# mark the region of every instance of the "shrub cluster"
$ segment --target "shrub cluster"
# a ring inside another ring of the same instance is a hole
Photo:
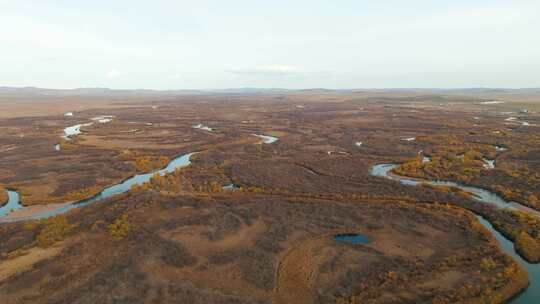
[[[36,238],[37,245],[41,247],[46,247],[50,246],[59,241],[63,240],[65,237],[71,230],[75,226],[70,224],[65,216],[61,215],[43,221],[43,226],[40,231]]]
[[[128,214],[124,212],[108,226],[108,231],[109,235],[116,239],[121,239],[125,238],[128,234],[130,230],[130,228]]]

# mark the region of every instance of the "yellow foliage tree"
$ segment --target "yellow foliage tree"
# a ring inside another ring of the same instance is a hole
[[[46,247],[50,246],[59,241],[63,240],[67,233],[75,226],[70,224],[65,216],[61,215],[45,220],[43,223],[43,227],[35,239],[40,247]]]
[[[129,232],[130,228],[128,214],[124,212],[125,213],[121,214],[116,220],[108,226],[108,231],[109,235],[110,235],[116,239],[121,239],[127,236]]]

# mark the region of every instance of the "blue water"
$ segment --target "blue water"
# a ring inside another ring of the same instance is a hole
[[[371,241],[366,236],[359,234],[338,234],[333,237],[334,240],[341,242],[345,242],[353,244],[363,244],[368,243]]]
[[[472,199],[481,202],[492,204],[502,209],[508,208],[514,210],[524,210],[535,215],[540,216],[540,212],[520,205],[514,202],[507,201],[501,197],[499,195],[488,190],[477,187],[459,184],[454,182],[438,180],[433,181],[409,178],[390,174],[388,173],[398,165],[394,164],[380,164],[372,167],[371,175],[382,177],[398,181],[404,185],[417,186],[423,184],[427,184],[437,186],[445,186],[459,188],[467,192],[472,194]]]
[[[235,184],[231,183],[231,184],[226,185],[221,188],[224,190],[236,190],[240,188],[241,187],[239,187]]]
[[[529,276],[530,284],[528,288],[522,293],[510,301],[509,303],[516,304],[527,304],[540,303],[540,264],[532,264],[526,261],[515,252],[513,243],[493,228],[493,227],[488,221],[478,215],[477,217],[481,224],[489,230],[495,236],[504,252],[509,255],[526,269]]]
[[[388,173],[398,165],[394,164],[381,164],[373,166],[371,173],[372,175],[386,178],[398,181],[405,185],[417,186],[426,183],[433,185],[439,185],[456,187],[473,194],[472,198],[477,201],[492,204],[500,208],[518,209],[523,210],[525,209],[515,203],[506,201],[498,195],[487,190],[471,186],[467,186],[452,182],[444,181],[432,181],[412,179],[391,174]],[[525,291],[510,301],[509,303],[516,304],[531,304],[540,303],[540,264],[533,264],[526,261],[515,252],[513,243],[493,228],[489,222],[480,216],[477,216],[481,224],[491,232],[499,242],[502,250],[513,258],[525,268],[529,275],[530,285]],[[527,208],[525,210],[538,216],[538,211]]]
[[[8,188],[7,192],[8,196],[8,201],[4,206],[0,207],[0,217],[4,216],[11,212],[12,210],[16,210],[24,207],[19,204],[19,194],[15,191],[9,190]]]
[[[8,189],[9,201],[5,206],[0,208],[0,223],[5,222],[13,222],[18,221],[42,219],[64,213],[72,209],[82,207],[93,203],[98,202],[115,195],[124,193],[129,191],[132,186],[142,184],[149,181],[155,174],[159,174],[162,176],[168,173],[172,173],[175,169],[185,167],[191,163],[189,158],[195,153],[188,153],[180,156],[174,159],[163,169],[149,173],[136,175],[119,184],[106,188],[96,195],[90,198],[69,204],[50,211],[38,213],[28,217],[21,217],[14,219],[2,218],[11,212],[11,210],[21,209],[25,208],[21,204],[19,196],[17,192]]]

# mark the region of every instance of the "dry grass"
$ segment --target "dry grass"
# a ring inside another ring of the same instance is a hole
[[[0,186],[0,206],[6,203],[7,203],[8,199],[8,197],[6,189]]]
[[[2,282],[15,274],[23,272],[31,268],[35,264],[46,259],[51,258],[59,254],[62,249],[62,246],[55,246],[51,247],[45,248],[36,247],[26,250],[16,257],[6,260],[0,261],[0,282]]]

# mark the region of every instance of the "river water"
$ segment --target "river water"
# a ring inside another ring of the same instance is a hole
[[[149,181],[156,173],[162,175],[173,172],[175,169],[185,167],[189,165],[191,156],[196,153],[189,153],[180,156],[172,160],[165,168],[149,173],[136,175],[119,184],[106,188],[92,198],[66,204],[55,209],[33,214],[26,217],[19,217],[11,219],[6,217],[11,211],[26,208],[21,204],[19,194],[13,190],[8,190],[8,203],[0,208],[0,223],[13,222],[18,221],[42,219],[64,213],[72,209],[88,205],[93,203],[102,201],[109,197],[129,191],[132,186],[142,184]],[[446,181],[435,181],[421,180],[403,177],[388,173],[398,165],[394,164],[381,164],[373,166],[371,173],[372,175],[398,181],[404,185],[417,186],[426,183],[433,185],[451,186],[456,187],[473,194],[472,198],[478,201],[495,205],[500,208],[506,208],[523,210],[531,212],[540,217],[540,212],[519,205],[515,203],[506,201],[496,194],[485,189],[472,186],[468,186]],[[529,275],[530,285],[525,291],[511,301],[512,304],[525,304],[538,303],[540,296],[540,264],[533,264],[526,261],[517,254],[514,249],[513,243],[493,228],[491,224],[486,220],[478,216],[480,223],[490,231],[499,242],[503,251],[511,256],[526,269]],[[361,242],[367,241],[362,238]],[[346,238],[352,236],[343,236]]]
[[[21,204],[19,194],[13,190],[8,190],[8,194],[9,198],[8,203],[0,208],[0,223],[13,222],[27,220],[33,220],[42,219],[64,213],[72,209],[81,207],[104,200],[109,197],[129,191],[132,186],[136,185],[140,185],[148,181],[156,174],[164,175],[173,172],[175,169],[185,167],[191,163],[189,158],[195,153],[189,153],[180,156],[174,159],[163,169],[148,173],[136,175],[118,184],[106,188],[96,195],[87,199],[62,205],[54,209],[35,213],[30,216],[11,218],[5,217],[12,211],[26,208]]]
[[[446,181],[433,181],[410,178],[399,176],[389,172],[397,166],[396,164],[381,164],[372,166],[371,175],[381,177],[398,181],[405,185],[414,186],[418,186],[424,183],[436,186],[449,186],[459,188],[474,195],[471,197],[477,201],[494,205],[500,208],[506,208],[514,210],[520,210],[529,212],[536,216],[540,216],[540,212],[518,204],[514,202],[510,202],[505,200],[498,195],[485,189],[472,186],[462,185],[458,183]],[[526,261],[515,252],[513,243],[493,228],[489,222],[480,216],[477,216],[481,224],[493,234],[500,244],[502,250],[513,258],[525,268],[529,276],[530,284],[527,289],[509,302],[513,304],[527,304],[540,303],[540,264],[533,264]]]

